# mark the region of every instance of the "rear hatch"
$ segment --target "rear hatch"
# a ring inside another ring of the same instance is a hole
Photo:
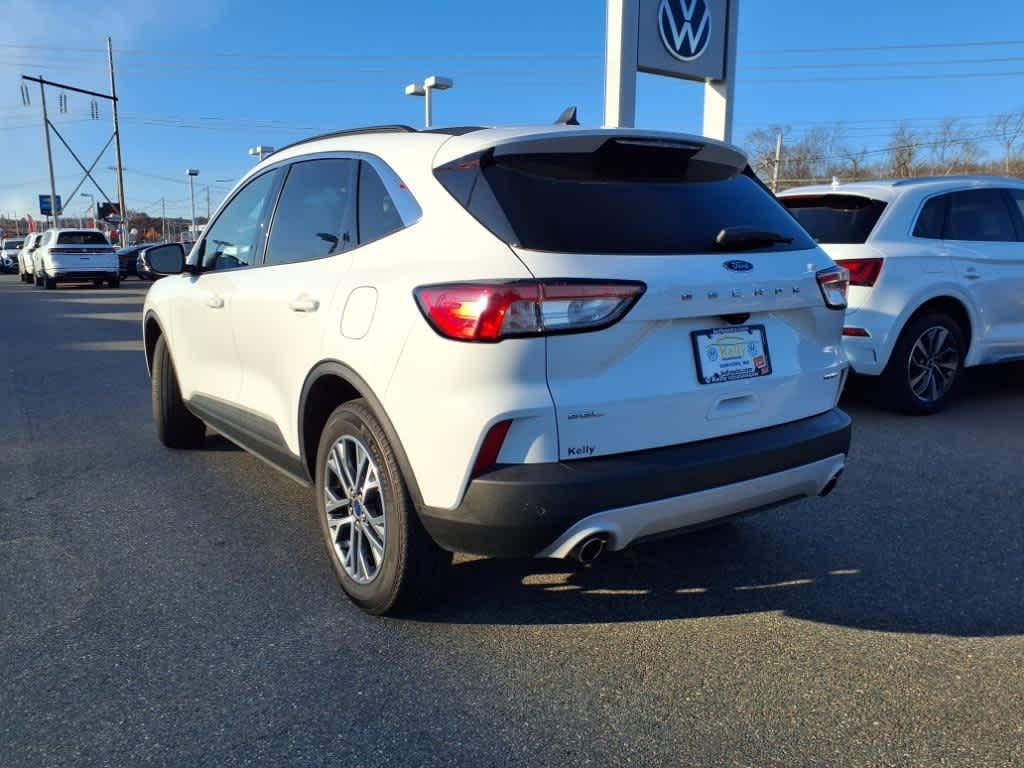
[[[66,231],[58,233],[57,242],[49,249],[49,255],[53,263],[67,269],[79,269],[109,270],[116,267],[117,263],[114,248],[100,231]]]
[[[435,175],[478,221],[507,243],[538,280],[640,281],[647,288],[623,318],[600,330],[547,336],[547,377],[557,415],[560,457],[572,459],[635,451],[750,431],[815,415],[835,406],[843,365],[838,349],[843,312],[827,308],[816,275],[832,263],[747,169],[745,159],[735,148],[695,138],[640,132],[580,131],[519,138],[443,162]]]

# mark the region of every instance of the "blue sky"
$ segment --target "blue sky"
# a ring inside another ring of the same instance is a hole
[[[213,206],[251,163],[246,148],[260,142],[277,146],[316,132],[372,123],[421,123],[423,101],[402,95],[406,82],[434,73],[454,77],[457,88],[437,96],[434,121],[440,124],[550,123],[566,105],[578,104],[584,125],[601,122],[605,0],[357,0],[307,0],[291,4],[261,0],[109,0],[103,3],[62,0],[0,0],[0,201],[0,211],[29,211],[48,186],[36,88],[29,108],[22,107],[18,79],[22,72],[107,91],[105,37],[113,36],[121,102],[127,204],[158,215],[164,197],[169,215],[188,214],[187,167],[200,168],[198,209],[205,214],[205,185],[210,185]],[[742,0],[735,136],[740,143],[751,129],[773,123],[790,123],[797,134],[818,123],[844,122],[850,143],[879,148],[897,120],[911,118],[918,127],[932,127],[943,115],[962,116],[975,134],[985,136],[990,115],[1024,106],[1024,38],[1024,18],[1024,2],[1004,0],[890,0],[884,3],[813,0]],[[639,126],[688,131],[701,129],[702,85],[641,75],[638,99]],[[109,136],[110,108],[101,103],[101,121],[89,120],[89,98],[70,93],[67,114],[58,113],[56,92],[48,96],[56,124],[88,164]],[[66,198],[77,181],[75,163],[59,145],[54,147],[58,192]],[[112,150],[98,163],[100,185],[115,198]],[[950,43],[973,45],[862,50],[872,46],[919,46]],[[74,215],[89,203],[78,197],[67,208]]]

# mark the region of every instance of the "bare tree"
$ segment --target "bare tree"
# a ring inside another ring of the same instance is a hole
[[[1011,162],[1017,153],[1017,145],[1024,133],[1024,110],[1001,114],[995,117],[990,124],[992,132],[1003,148],[1003,159],[1004,173],[1009,175],[1011,171]]]
[[[970,135],[968,129],[958,118],[948,117],[943,119],[929,143],[933,169],[936,174],[947,175],[955,171],[962,171],[978,166],[983,151],[977,138]]]
[[[921,143],[921,136],[906,123],[901,123],[894,130],[886,148],[888,156],[888,172],[893,176],[899,178],[907,178],[917,175],[918,169],[918,156]]]
[[[756,130],[748,134],[745,144],[751,166],[760,177],[766,181],[772,177],[775,163],[775,151],[777,138],[780,133],[785,137],[791,130],[788,125],[774,124],[765,128]]]

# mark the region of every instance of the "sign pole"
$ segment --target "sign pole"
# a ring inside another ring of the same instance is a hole
[[[604,90],[605,94],[604,127],[635,127],[635,117],[637,69],[638,25],[639,11],[638,0],[607,0],[607,23]]]
[[[57,200],[55,188],[55,182],[50,139],[50,132],[45,93],[45,88],[40,75],[40,83],[41,105],[44,124],[44,131],[48,165],[50,189],[51,194],[50,203],[51,214],[54,228],[58,226],[57,209]]]
[[[112,48],[112,40],[108,36],[107,43],[109,74],[110,78],[112,111],[115,145],[116,167],[120,223],[119,230],[123,233],[126,229],[129,218],[125,198],[120,131],[119,126],[118,103],[117,99]],[[125,247],[126,241],[122,235],[120,242],[120,247]]]
[[[706,80],[705,85],[703,119],[703,136],[728,142],[732,142],[733,111],[734,101],[739,11],[739,0],[731,0],[728,4],[728,8],[725,38],[725,55],[724,80]]]

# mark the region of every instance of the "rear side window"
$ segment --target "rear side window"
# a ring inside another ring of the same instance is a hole
[[[942,239],[944,235],[946,215],[950,195],[944,194],[929,199],[922,208],[912,233],[914,237],[933,239]]]
[[[369,163],[364,161],[360,163],[359,178],[359,206],[358,215],[359,243],[366,243],[379,239],[401,228],[403,223],[392,199],[379,175]]]
[[[343,252],[356,246],[356,177],[359,161],[352,159],[323,159],[296,163],[292,166],[286,179],[276,213],[265,260],[266,264],[285,264],[320,258]]]
[[[503,241],[529,249],[570,253],[621,254],[689,254],[713,252],[719,231],[731,227],[745,227],[775,233],[789,241],[749,249],[758,251],[810,249],[814,244],[772,196],[752,175],[696,157],[704,145],[671,144],[643,139],[610,139],[594,152],[538,153],[495,155],[492,150],[452,162],[435,170],[436,178],[482,224]]]
[[[868,239],[886,206],[885,202],[857,195],[827,194],[823,195],[786,197],[780,200],[817,243],[832,244],[862,244]]]
[[[62,232],[58,235],[57,242],[58,245],[110,245],[105,236],[99,232],[85,232]]]
[[[978,189],[951,193],[945,231],[945,239],[969,241],[1016,241],[1017,237],[1010,211],[1002,191],[997,189]]]

